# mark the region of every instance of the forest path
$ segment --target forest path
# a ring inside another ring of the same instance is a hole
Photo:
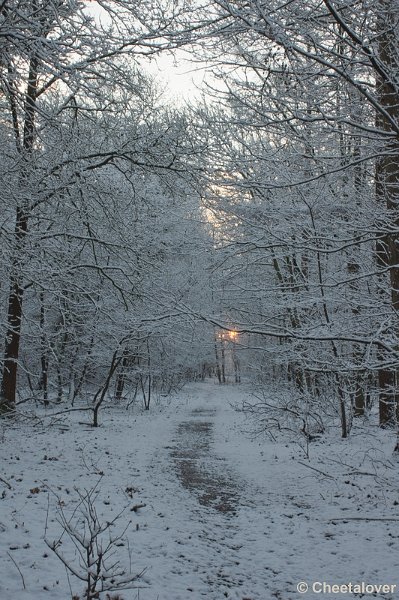
[[[216,408],[196,408],[191,411],[190,420],[182,421],[178,426],[176,433],[176,448],[170,452],[175,464],[178,478],[182,486],[191,492],[202,506],[209,507],[223,513],[236,514],[236,509],[240,499],[240,489],[236,478],[226,470],[224,458],[218,457],[212,450],[214,436],[214,424],[213,419],[216,414]]]
[[[393,579],[395,559],[387,542],[395,535],[395,524],[363,521],[332,521],[333,517],[357,514],[364,491],[354,494],[352,486],[342,485],[339,479],[320,477],[318,473],[297,462],[299,451],[293,444],[267,442],[265,438],[254,439],[244,433],[243,428],[251,429],[243,414],[235,410],[247,392],[244,386],[220,386],[208,382],[193,385],[181,392],[185,402],[173,416],[173,422],[152,455],[151,474],[155,496],[162,499],[162,527],[146,538],[146,554],[152,557],[149,575],[151,589],[139,596],[142,600],[199,600],[204,597],[210,600],[298,600],[297,583],[304,582],[311,586],[313,582],[345,583],[351,581],[395,583]],[[370,562],[368,558],[377,547],[383,561]],[[309,600],[321,596],[309,590],[304,596]],[[316,462],[317,467],[331,469],[331,463],[326,467]],[[338,440],[333,450],[342,448]]]
[[[268,573],[263,567],[264,553],[259,553],[259,544],[265,546],[265,535],[263,531],[255,533],[246,518],[256,506],[253,496],[253,487],[234,467],[234,463],[218,451],[218,439],[223,432],[222,424],[233,410],[229,403],[230,390],[220,388],[212,384],[199,387],[199,394],[190,399],[173,428],[169,443],[155,453],[152,476],[161,477],[165,502],[172,523],[173,539],[169,539],[170,528],[164,536],[164,559],[173,566],[170,572],[164,575],[165,589],[174,590],[173,600],[206,598],[213,600],[228,598],[236,600],[263,600],[267,584]],[[171,600],[172,596],[166,595],[158,599]]]

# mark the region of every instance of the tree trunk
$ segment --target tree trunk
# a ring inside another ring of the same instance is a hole
[[[15,230],[15,245],[10,280],[10,290],[8,302],[7,330],[5,342],[4,358],[0,400],[0,412],[14,411],[16,399],[18,362],[20,346],[23,296],[22,268],[25,238],[28,232],[28,212],[27,207],[19,206],[16,211]],[[19,145],[19,138],[16,139],[17,148],[20,152],[25,163],[21,177],[21,187],[27,186],[30,159],[34,144],[35,121],[39,60],[34,56],[30,59],[27,89],[25,98],[23,139],[22,150]]]
[[[44,294],[42,291],[40,294],[40,326],[41,356],[41,369],[40,388],[43,392],[43,397],[44,405],[48,406],[49,402],[48,397],[48,374],[49,362],[48,355],[45,332],[45,313],[44,298]]]
[[[21,209],[17,209],[17,216],[15,228],[16,246],[16,254],[13,261],[8,304],[7,330],[5,343],[4,358],[0,403],[0,412],[8,412],[14,410],[16,401],[17,372],[20,344],[22,311],[23,289],[20,279],[20,260],[23,249],[24,238],[27,232],[28,226],[28,220],[27,216]]]
[[[122,358],[118,358],[118,350],[116,350],[113,355],[108,373],[105,381],[103,385],[99,389],[96,393],[93,400],[93,427],[98,427],[99,423],[98,418],[99,409],[103,403],[109,388],[113,376],[120,363],[121,359]]]
[[[121,367],[117,377],[116,385],[115,390],[115,398],[118,403],[121,399],[123,394],[126,378],[126,373],[129,363],[129,351],[126,347],[123,352]]]
[[[387,208],[387,222],[384,230],[393,232],[385,234],[379,241],[377,247],[377,259],[381,269],[389,269],[390,298],[393,318],[395,322],[393,334],[395,338],[399,339],[399,326],[397,322],[399,317],[399,252],[397,231],[399,226],[398,210],[399,206],[399,143],[398,136],[392,134],[383,148],[383,154],[378,160],[376,166],[376,196],[379,203]],[[398,19],[397,10],[391,0],[379,0],[379,13],[377,28],[379,33],[378,42],[378,58],[384,66],[384,73],[379,73],[376,82],[377,91],[381,106],[385,112],[380,111],[377,117],[377,125],[388,132],[392,132],[391,120],[399,124],[399,94],[394,82],[394,75],[397,71],[397,67],[399,56],[396,29],[392,24]],[[396,390],[397,368],[393,367],[381,367],[378,378],[380,426],[387,427],[395,425],[398,402],[398,395]],[[383,361],[385,356],[379,356]]]
[[[220,364],[218,348],[217,336],[215,336],[215,347],[214,345],[215,350],[216,370],[217,375],[219,384],[223,383],[222,382],[222,376]]]

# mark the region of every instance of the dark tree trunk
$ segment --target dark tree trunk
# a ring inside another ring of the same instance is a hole
[[[377,27],[379,33],[378,42],[378,57],[380,62],[384,67],[384,71],[378,74],[376,83],[380,103],[383,110],[379,112],[377,119],[377,125],[392,135],[384,145],[383,153],[376,166],[376,195],[379,203],[386,206],[388,221],[384,229],[393,233],[385,233],[378,242],[377,249],[377,259],[382,270],[389,269],[390,300],[393,318],[397,321],[399,317],[399,250],[397,233],[399,225],[399,144],[398,134],[393,133],[393,124],[399,125],[399,92],[394,83],[394,75],[397,71],[399,55],[396,29],[393,25],[397,19],[396,6],[389,0],[379,0],[378,4],[379,12]],[[389,366],[380,368],[378,379],[380,427],[389,427],[395,425],[398,402],[398,394],[396,388],[397,368]],[[399,335],[399,327],[395,324],[393,333],[397,339]],[[380,358],[383,362],[385,357],[381,352]]]
[[[216,371],[218,379],[219,384],[223,383],[222,382],[222,376],[220,364],[218,348],[217,338],[215,338],[215,353],[216,367]]]
[[[46,407],[49,403],[48,398],[48,372],[49,364],[47,348],[45,332],[45,316],[44,295],[42,291],[40,294],[40,317],[41,339],[41,371],[40,388],[43,392],[43,398],[44,404]]]
[[[25,239],[28,232],[28,207],[20,206],[16,209],[15,231],[15,243],[10,280],[10,290],[8,302],[7,329],[5,344],[0,403],[0,411],[5,412],[11,411],[15,408],[17,384],[17,376],[21,334],[23,294],[22,269]],[[25,163],[21,177],[21,187],[27,186],[30,159],[34,144],[36,106],[39,60],[34,56],[30,59],[28,82],[25,100],[24,115],[23,143],[20,149],[19,138],[16,139],[17,147]]]
[[[120,370],[117,377],[115,393],[115,400],[120,401],[122,397],[126,379],[126,373],[129,363],[129,349],[124,349],[123,353]]]
[[[4,358],[0,403],[0,411],[5,412],[11,411],[15,408],[16,398],[17,375],[21,330],[23,289],[20,279],[20,260],[23,249],[24,238],[27,232],[28,226],[28,219],[26,214],[20,209],[18,209],[15,229],[16,245],[16,255],[13,262],[8,305],[7,330],[5,343]]]

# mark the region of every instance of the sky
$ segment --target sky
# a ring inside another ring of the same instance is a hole
[[[177,51],[175,57],[165,53],[152,62],[145,67],[157,80],[167,96],[169,98],[177,104],[182,104],[187,101],[191,101],[201,96],[201,88],[204,79],[205,71],[186,59],[181,52]]]
[[[165,52],[150,61],[143,60],[143,69],[155,77],[161,89],[165,93],[167,98],[177,105],[181,105],[196,98],[200,97],[201,93],[200,89],[203,83],[205,72],[203,68],[187,59],[187,54],[182,50],[176,50],[174,54]],[[105,24],[109,21],[109,17],[106,12],[96,1],[86,6],[85,10]]]

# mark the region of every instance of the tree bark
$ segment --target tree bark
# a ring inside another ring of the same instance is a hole
[[[388,132],[392,132],[392,136],[383,149],[383,155],[378,160],[376,166],[376,195],[378,203],[386,205],[387,211],[387,220],[385,231],[393,232],[384,234],[379,241],[377,247],[377,258],[380,268],[389,270],[390,299],[394,324],[394,338],[399,339],[399,249],[397,232],[399,225],[399,143],[398,134],[394,135],[388,117],[399,124],[399,92],[394,82],[397,69],[399,56],[396,29],[392,24],[398,19],[397,11],[390,0],[378,0],[378,59],[384,67],[384,72],[377,75],[376,84],[379,101],[383,110],[377,115],[377,125]],[[396,389],[397,375],[397,367],[382,367],[379,372],[378,380],[379,390],[379,414],[381,427],[395,426],[399,397]],[[385,357],[380,355],[382,362]]]
[[[0,412],[14,411],[16,400],[18,361],[20,348],[23,296],[22,270],[25,239],[28,232],[28,211],[27,206],[18,206],[16,210],[15,231],[15,244],[10,277],[10,289],[8,303],[7,330],[5,342],[4,358],[0,400]],[[34,147],[36,103],[37,95],[39,61],[34,55],[30,61],[27,89],[25,98],[23,140],[21,154],[25,164],[21,178],[21,187],[26,186],[29,172],[29,161]],[[19,141],[17,137],[17,150],[19,147]]]

